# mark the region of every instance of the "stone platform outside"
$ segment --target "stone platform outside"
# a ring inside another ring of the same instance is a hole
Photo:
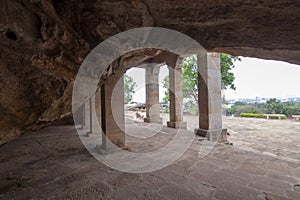
[[[73,126],[52,126],[20,138],[10,143],[0,146],[0,199],[135,199],[228,199],[232,200],[239,199],[300,199],[300,158],[299,154],[300,148],[300,123],[285,120],[281,121],[234,118],[226,118],[225,123],[231,134],[228,138],[233,142],[233,146],[218,144],[209,155],[202,159],[198,158],[199,148],[203,142],[202,138],[197,137],[192,145],[179,160],[167,167],[151,173],[133,174],[120,172],[107,167],[96,160],[91,156],[82,144]],[[175,134],[176,130],[164,127],[155,135],[155,133],[160,127],[129,119],[127,123],[127,130],[131,131],[132,135],[141,134],[146,138],[137,139],[133,137],[126,137],[126,143],[132,147],[132,151],[139,152],[152,151],[166,144]],[[193,129],[194,116],[184,116],[188,121],[188,128]],[[149,135],[153,136],[146,139]]]

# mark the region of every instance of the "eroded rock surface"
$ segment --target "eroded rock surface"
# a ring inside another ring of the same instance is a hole
[[[71,103],[72,85],[78,69],[83,60],[90,50],[102,41],[115,34],[133,28],[151,26],[170,28],[186,34],[195,39],[208,50],[213,51],[225,52],[237,55],[250,56],[269,59],[282,60],[298,64],[300,63],[300,2],[293,0],[222,0],[209,0],[205,1],[193,0],[180,1],[176,0],[140,0],[118,1],[100,0],[96,1],[50,0],[0,0],[0,111],[1,115],[0,126],[0,145],[22,134],[27,133],[45,126],[57,119],[69,114],[71,110]]]

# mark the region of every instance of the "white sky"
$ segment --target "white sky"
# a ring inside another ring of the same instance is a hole
[[[236,62],[235,67],[233,71],[235,75],[236,79],[235,78],[236,91],[229,90],[225,92],[226,99],[237,98],[244,98],[267,97],[283,98],[290,97],[300,97],[300,66],[291,64],[285,62],[277,61],[265,60],[253,58],[248,58],[242,57],[242,62]]]
[[[236,91],[229,90],[224,92],[226,99],[246,98],[265,97],[285,98],[288,97],[300,97],[300,66],[291,64],[284,62],[242,57],[242,62],[237,61],[233,70],[236,78],[235,81]],[[136,92],[133,96],[133,101],[140,102],[145,102],[145,89],[144,85],[145,81],[145,70],[140,68],[133,68],[127,71],[127,74],[131,76],[137,84]],[[161,102],[164,95],[164,89],[162,85],[163,78],[168,74],[168,70],[166,66],[162,66],[160,70],[159,81],[161,85],[160,88],[160,100]]]
[[[141,103],[144,103],[145,101],[145,69],[139,68],[130,68],[126,73],[126,74],[131,76],[137,84],[138,85],[133,96],[133,101]],[[168,75],[168,70],[167,66],[163,66],[160,68],[159,79],[160,86],[159,88],[159,92],[160,102],[161,102],[164,96],[164,92],[165,90],[162,85],[164,77]]]

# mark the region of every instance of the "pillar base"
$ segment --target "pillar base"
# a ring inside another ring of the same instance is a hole
[[[153,123],[162,124],[163,121],[162,118],[144,118],[144,122],[147,123]]]
[[[99,153],[101,155],[106,155],[118,152],[125,150],[126,151],[131,151],[131,147],[129,146],[119,147],[115,146],[110,143],[107,143],[105,148],[101,145],[97,145],[96,148],[97,153]]]
[[[221,142],[227,142],[227,129],[218,129],[210,130],[200,129],[196,129],[195,128],[194,133],[197,135],[208,138],[209,141],[214,141],[215,143],[215,141],[223,143]]]
[[[79,130],[83,130],[84,129],[84,125],[79,125],[77,126]]]
[[[89,131],[87,132],[86,132],[85,136],[87,137],[91,137],[95,134],[94,133]]]
[[[180,129],[187,129],[187,122],[177,122],[167,121],[167,127],[171,128]]]

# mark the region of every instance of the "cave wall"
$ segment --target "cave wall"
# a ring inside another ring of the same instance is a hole
[[[69,0],[0,0],[0,133],[0,145],[21,135],[46,126],[54,121],[70,114],[71,108],[72,85],[79,67],[81,63],[90,50],[102,41],[115,34],[132,28],[152,26],[174,29],[188,35],[193,38],[210,51],[226,52],[230,54],[287,61],[291,63],[300,64],[300,1],[290,0],[185,0],[130,0],[126,1],[116,0],[83,0],[79,1]]]

